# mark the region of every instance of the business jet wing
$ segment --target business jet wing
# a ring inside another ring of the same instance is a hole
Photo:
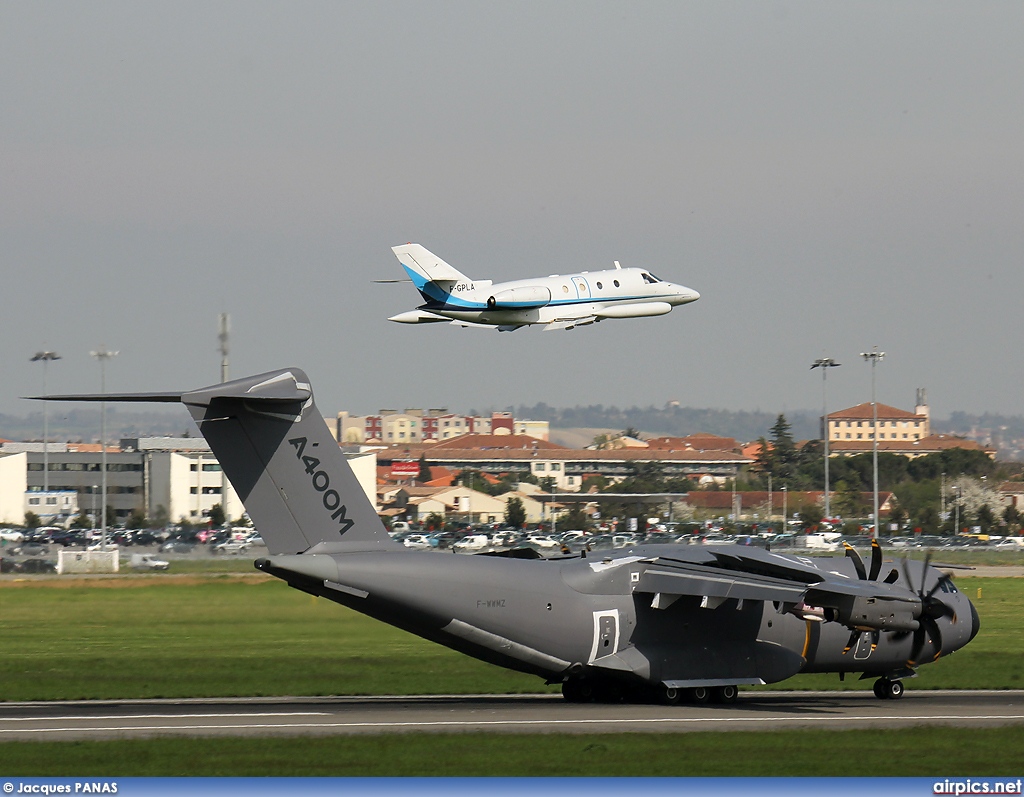
[[[560,318],[543,325],[542,331],[570,330],[578,326],[585,326],[594,323],[600,319],[592,315],[575,318]]]
[[[450,325],[466,328],[474,328],[494,330],[501,332],[507,332],[514,331],[528,325],[526,324],[507,324],[495,325],[462,320],[451,320]]]

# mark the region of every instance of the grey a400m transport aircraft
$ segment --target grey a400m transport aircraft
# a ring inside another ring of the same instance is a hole
[[[903,560],[895,566],[873,545],[869,568],[849,546],[846,558],[804,558],[736,545],[699,546],[660,544],[542,559],[411,551],[390,538],[314,403],[305,372],[293,367],[183,393],[47,396],[54,400],[181,402],[188,408],[270,549],[254,566],[304,592],[323,597],[476,658],[560,684],[568,701],[638,699],[732,702],[740,685],[775,683],[802,672],[858,673],[874,681],[878,698],[899,698],[915,667],[961,648],[977,635],[980,623],[975,608],[949,577],[925,562]]]

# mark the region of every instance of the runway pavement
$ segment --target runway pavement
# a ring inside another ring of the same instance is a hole
[[[908,691],[901,701],[878,700],[868,692],[743,692],[736,704],[693,706],[570,704],[555,696],[465,696],[194,699],[170,701],[120,701],[21,703],[0,704],[0,740],[70,740],[156,737],[161,736],[245,736],[379,734],[408,732],[581,733],[725,731],[732,730],[899,728],[927,725],[947,725],[967,728],[1024,724],[1024,691]]]

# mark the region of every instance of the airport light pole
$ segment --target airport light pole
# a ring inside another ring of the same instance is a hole
[[[945,482],[946,472],[941,472],[940,491],[940,519],[943,523],[947,520],[946,516],[945,489],[946,491]]]
[[[878,362],[884,358],[886,352],[880,352],[875,345],[870,352],[862,352],[861,355],[866,362],[870,362],[872,377],[871,387],[873,418],[873,528],[872,538],[877,540],[879,524],[878,453],[878,429],[877,406],[875,394],[876,387],[875,374],[875,368]]]
[[[219,317],[219,336],[221,357],[220,376],[221,383],[226,383],[229,379],[229,355],[230,317],[227,313],[221,313]],[[230,529],[230,518],[227,501],[229,483],[222,467],[221,468],[221,492],[220,501],[224,517],[224,524]],[[201,471],[200,473],[200,485],[201,483]]]
[[[954,512],[955,516],[954,521],[954,537],[959,536],[960,532],[959,526],[960,508],[962,497],[962,488],[959,484],[954,484],[951,489],[956,491],[956,497],[954,507]]]
[[[106,425],[106,403],[104,399],[101,403],[101,503],[101,550],[107,550],[107,464]],[[101,394],[105,394],[105,370],[106,362],[116,356],[119,352],[107,350],[105,344],[101,344],[100,348],[89,353],[100,362],[101,374]]]
[[[826,391],[827,371],[829,367],[837,367],[841,365],[832,358],[818,358],[811,364],[810,369],[821,368],[823,380],[823,414],[822,418],[824,445],[824,485],[825,515],[826,519],[831,518],[830,503],[829,458],[829,428],[827,410],[827,395]]]
[[[43,406],[44,433],[43,440],[43,484],[44,500],[49,491],[48,450],[48,402],[44,401]],[[38,351],[29,361],[34,362],[42,362],[44,371],[43,384],[43,396],[48,395],[48,364],[52,361],[61,359],[60,355],[53,351]]]

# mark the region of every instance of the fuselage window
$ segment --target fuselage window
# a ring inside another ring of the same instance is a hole
[[[620,284],[618,280],[613,280],[613,283],[616,288],[620,287]]]
[[[603,287],[602,283],[599,280],[596,284],[596,285],[598,289],[602,289]]]

